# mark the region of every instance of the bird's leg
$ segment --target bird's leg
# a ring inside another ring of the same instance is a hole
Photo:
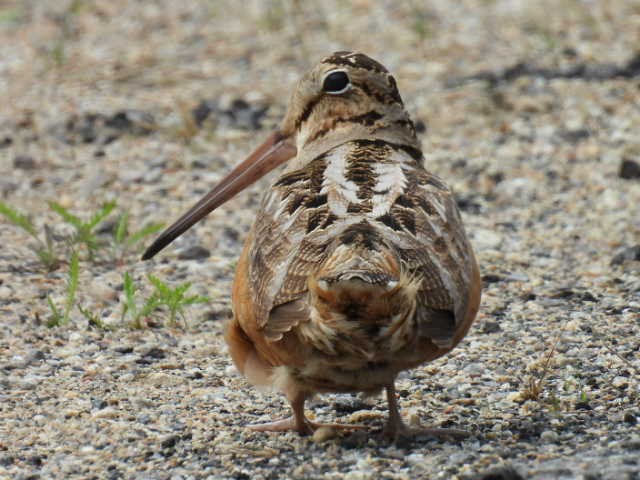
[[[451,437],[456,439],[465,438],[470,434],[466,431],[457,429],[439,428],[410,428],[404,422],[400,414],[394,382],[386,386],[386,392],[389,409],[389,418],[384,430],[385,435],[394,441],[405,440],[411,440],[418,436],[429,436],[438,438]]]
[[[248,428],[258,431],[296,431],[302,435],[308,435],[313,433],[315,429],[313,424],[306,417],[304,413],[304,404],[306,400],[306,395],[302,393],[298,393],[289,401],[293,412],[292,416],[270,422],[259,424],[249,425]]]
[[[292,416],[271,422],[260,424],[249,425],[248,428],[257,431],[296,431],[301,435],[312,435],[318,428],[325,427],[345,429],[357,429],[368,428],[364,425],[348,424],[324,423],[318,423],[310,421],[304,413],[304,406],[307,396],[305,393],[297,393],[293,398],[289,400],[293,412]]]

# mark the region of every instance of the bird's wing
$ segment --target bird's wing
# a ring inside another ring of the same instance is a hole
[[[319,227],[331,222],[326,196],[320,193],[323,173],[326,165],[322,155],[301,169],[282,176],[266,194],[253,227],[253,243],[250,248],[250,262],[249,272],[257,314],[258,327],[267,328],[264,334],[272,339],[277,339],[307,317],[308,313],[304,299],[307,293],[309,276],[315,272],[326,258],[327,237]]]
[[[429,338],[437,345],[445,348],[450,346],[465,317],[475,261],[470,244],[468,240],[451,190],[436,176],[419,167],[406,176],[409,180],[403,194],[398,196],[391,209],[385,236],[388,242],[393,245],[400,259],[402,267],[409,275],[420,280],[416,313],[421,335]]]

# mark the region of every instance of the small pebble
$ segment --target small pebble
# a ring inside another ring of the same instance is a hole
[[[558,435],[556,432],[548,430],[544,430],[540,435],[540,439],[545,442],[548,443],[554,443],[558,441]]]
[[[199,260],[208,258],[211,254],[209,250],[203,246],[197,245],[193,245],[183,250],[178,254],[178,258],[182,260]]]
[[[11,288],[5,285],[1,285],[3,286],[0,286],[0,300],[6,300],[10,299],[13,295],[13,292]]]
[[[636,261],[640,261],[640,244],[634,246],[625,248],[621,251],[615,255],[611,261],[611,265],[620,265],[626,262]]]
[[[634,160],[630,159],[623,159],[620,166],[619,174],[620,178],[627,179],[640,179],[640,163]]]
[[[337,434],[336,429],[330,426],[323,426],[315,430],[312,437],[313,441],[317,443],[323,443],[336,436]]]
[[[32,170],[36,168],[37,164],[34,158],[29,155],[17,155],[13,161],[13,166],[18,169],[25,170]]]

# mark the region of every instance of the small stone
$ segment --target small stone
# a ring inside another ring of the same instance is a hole
[[[207,119],[212,112],[218,109],[218,106],[216,102],[212,101],[203,100],[192,110],[192,114],[194,119],[198,126],[202,126],[203,122]]]
[[[45,355],[43,351],[37,349],[33,349],[35,350],[30,351],[28,355],[26,360],[27,364],[36,364],[41,361],[45,359]]]
[[[371,478],[372,478],[372,476],[370,472],[359,470],[354,470],[347,472],[344,477],[345,480],[367,480]]]
[[[196,169],[202,169],[209,168],[209,164],[203,159],[197,159],[191,162],[191,168]]]
[[[553,443],[557,442],[558,438],[558,434],[554,431],[546,430],[541,433],[540,438],[543,441],[549,443]]]
[[[157,359],[161,359],[165,358],[166,354],[166,353],[163,349],[156,347],[151,347],[150,349],[145,352],[142,356],[145,357]]]
[[[104,399],[100,398],[92,398],[91,401],[91,405],[94,410],[100,410],[105,408],[109,405],[108,404]]]
[[[620,178],[627,179],[640,179],[640,163],[630,159],[623,159],[620,166],[619,174]]]
[[[11,288],[5,285],[1,286],[0,287],[0,300],[7,300],[11,298],[13,294],[13,292]]]
[[[96,411],[92,413],[92,417],[98,419],[111,419],[116,418],[120,415],[119,411],[112,407],[107,407]]]
[[[198,245],[193,246],[189,247],[182,251],[178,254],[178,258],[182,260],[199,260],[208,258],[211,254],[209,250],[202,246]]]
[[[637,424],[637,419],[635,415],[631,412],[625,412],[623,417],[623,421],[628,424],[633,425]]]
[[[169,449],[174,448],[180,439],[181,438],[177,435],[170,435],[161,442],[161,447],[164,449]]]
[[[499,323],[494,321],[486,321],[482,326],[482,333],[486,333],[487,334],[500,332],[502,329]]]
[[[102,278],[92,280],[90,285],[89,290],[94,298],[102,301],[106,303],[113,302],[117,299],[118,294],[116,290],[111,286],[106,283]]]
[[[501,275],[495,274],[489,273],[491,274],[486,274],[482,276],[482,282],[486,284],[502,282],[503,278]]]
[[[417,411],[413,409],[409,411],[408,420],[409,427],[416,428],[420,427],[421,423],[420,418]]]
[[[617,388],[626,388],[628,385],[628,378],[621,376],[617,376],[612,380],[612,385]]]
[[[37,164],[33,157],[26,155],[22,154],[16,156],[13,161],[13,166],[18,169],[25,170],[32,170],[36,168]]]
[[[424,455],[419,453],[412,453],[406,456],[406,460],[409,465],[424,465],[428,458]]]
[[[593,409],[589,402],[587,401],[577,401],[574,406],[575,409],[578,410],[584,410],[588,411]]]
[[[121,345],[123,346],[118,346],[114,348],[114,351],[121,354],[128,354],[133,352],[133,347],[128,345]]]
[[[517,391],[513,392],[511,392],[506,396],[506,400],[510,402],[519,402],[523,401],[523,396],[521,392]]]
[[[315,431],[312,438],[314,442],[319,443],[323,443],[336,436],[336,429],[330,426],[322,426]]]
[[[509,466],[504,466],[490,470],[475,477],[474,476],[474,480],[525,480],[513,467]]]
[[[640,261],[640,244],[630,247],[626,248],[621,251],[614,256],[611,262],[611,265],[620,265],[629,261]]]
[[[560,136],[565,140],[571,143],[577,143],[582,140],[586,139],[590,137],[590,131],[585,128],[578,128],[574,129],[568,129],[560,132]]]
[[[174,386],[178,385],[184,381],[180,377],[161,372],[156,372],[151,374],[146,377],[146,383],[159,387]]]

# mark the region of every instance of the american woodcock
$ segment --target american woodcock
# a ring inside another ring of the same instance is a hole
[[[398,373],[439,357],[453,349],[465,336],[479,309],[481,287],[478,266],[450,188],[439,178],[427,171],[412,121],[406,111],[393,76],[380,63],[361,53],[336,52],[312,68],[298,83],[280,130],[272,134],[262,145],[154,242],[142,257],[147,260],[208,213],[272,169],[288,160],[285,169],[265,194],[237,266],[232,298],[234,315],[227,327],[226,338],[235,365],[253,385],[274,387],[285,394],[293,411],[293,417],[252,427],[258,430],[295,430],[305,435],[321,425],[310,421],[304,414],[305,399],[318,392],[376,392],[385,388],[390,412],[385,432],[394,438],[414,434],[402,421],[393,384]],[[461,433],[442,429],[422,429],[425,434]]]

